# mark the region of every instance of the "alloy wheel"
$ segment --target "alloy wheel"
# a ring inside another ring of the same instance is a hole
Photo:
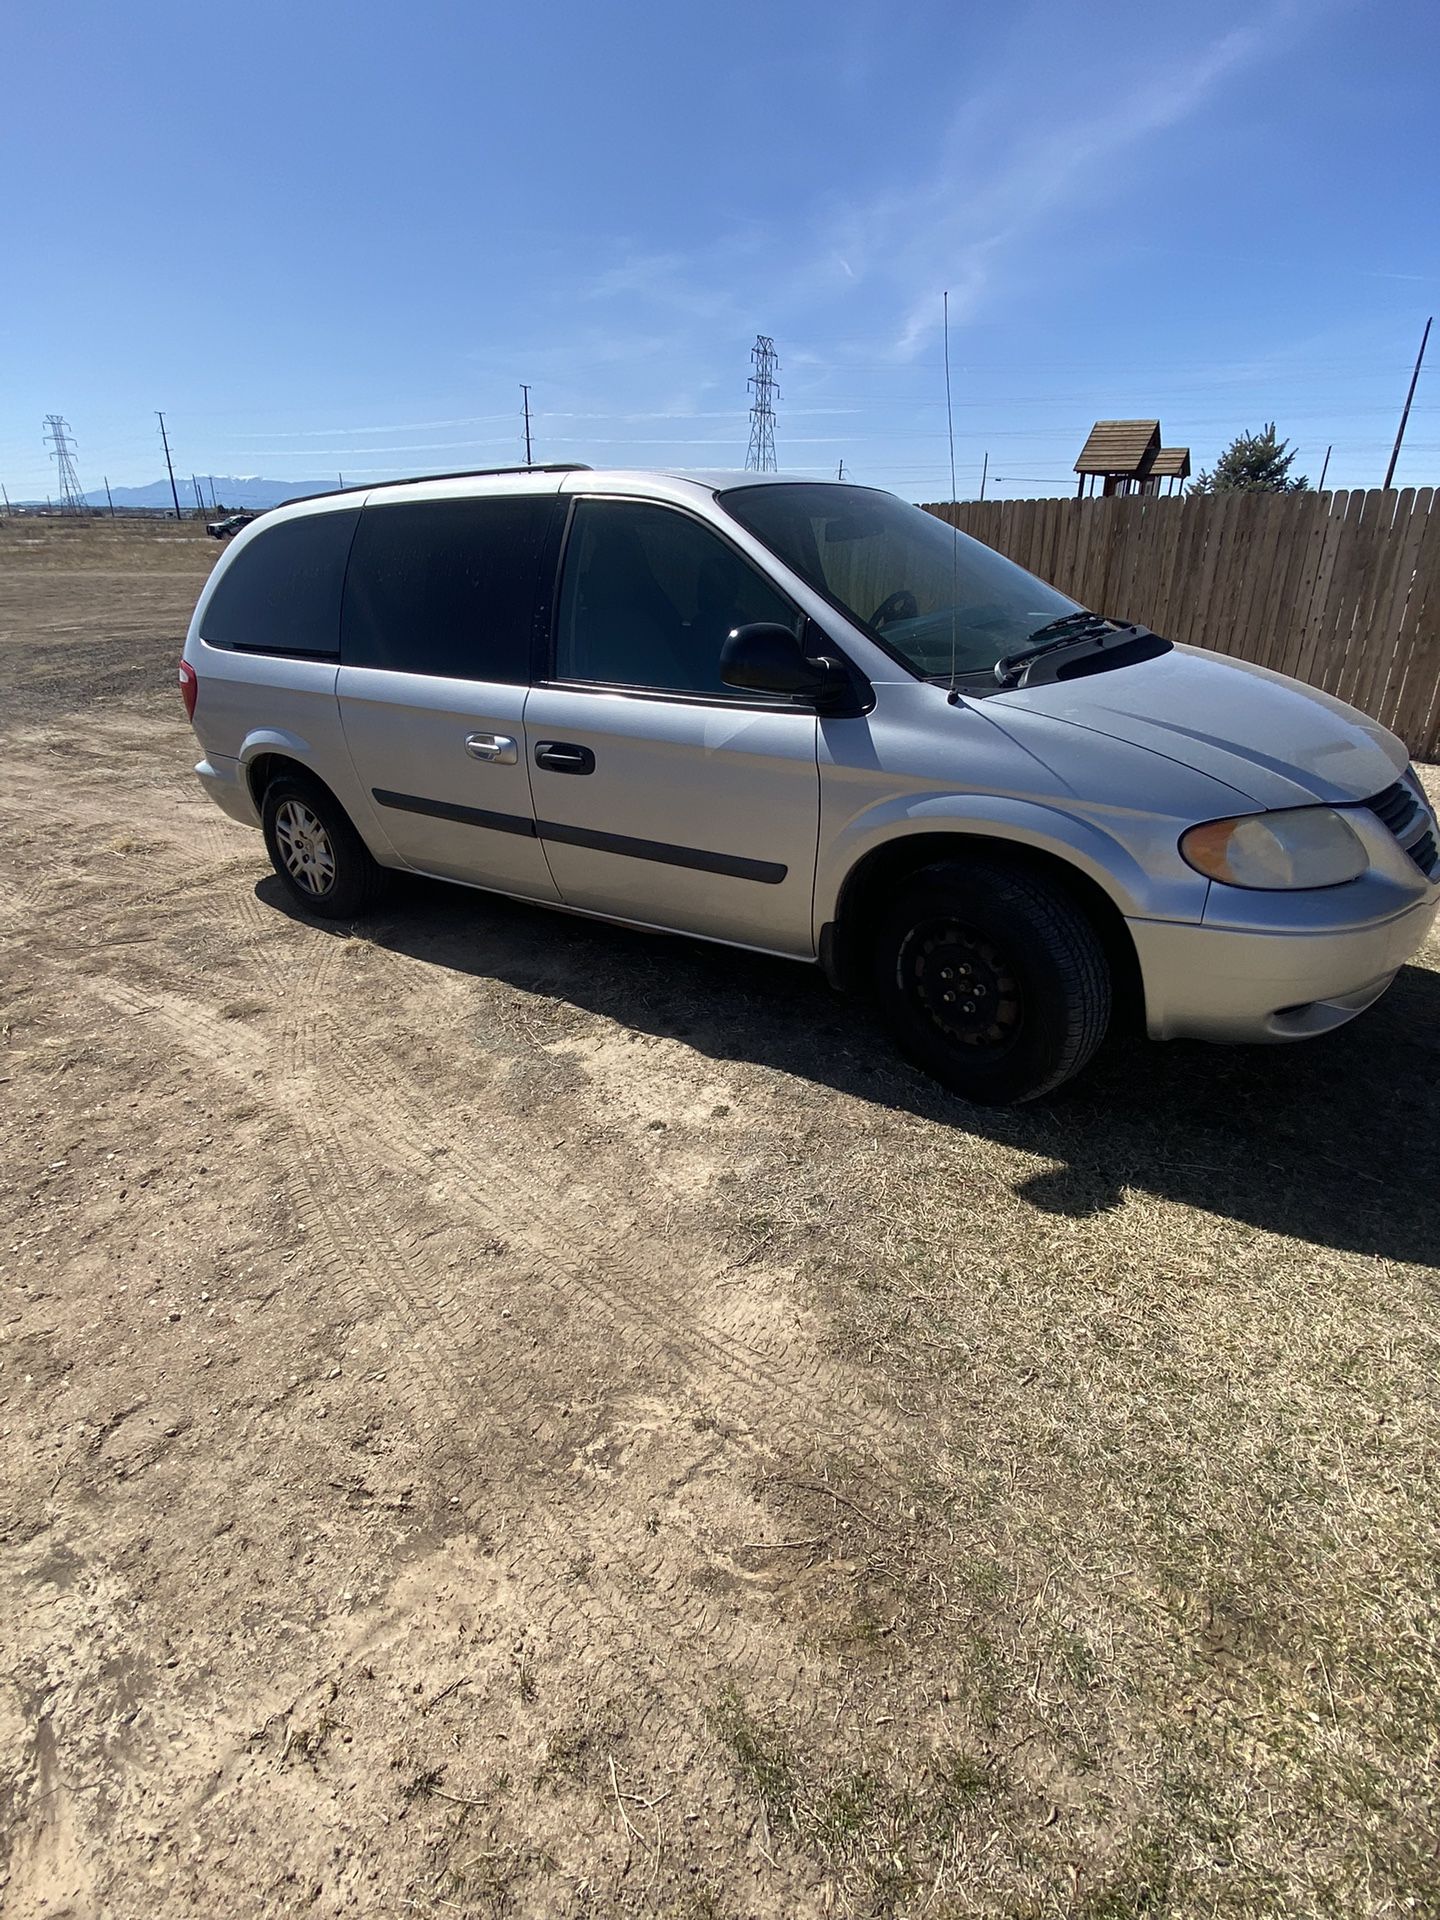
[[[329,892],[335,882],[336,864],[333,846],[324,824],[314,812],[300,800],[288,798],[281,803],[274,816],[275,836],[288,873],[297,885],[313,896],[319,897]]]

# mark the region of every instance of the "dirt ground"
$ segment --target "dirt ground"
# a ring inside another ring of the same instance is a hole
[[[1042,1111],[984,1115],[938,1094],[808,971],[413,883],[375,921],[340,931],[294,918],[252,835],[200,796],[173,666],[211,544],[175,530],[20,543],[0,530],[0,726],[3,730],[0,1026],[0,1904],[13,1920],[277,1915],[1064,1916],[1440,1914],[1437,1305],[1440,1253],[1440,948],[1346,1032],[1292,1051],[1114,1043],[1084,1080]]]

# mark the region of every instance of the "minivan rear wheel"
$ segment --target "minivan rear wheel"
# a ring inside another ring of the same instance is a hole
[[[308,913],[335,919],[357,919],[378,901],[385,891],[386,877],[365,846],[341,806],[320,782],[282,773],[267,784],[262,805],[262,822],[267,849],[277,874],[296,903]]]
[[[872,952],[873,977],[882,1016],[903,1051],[943,1084],[979,1105],[1009,1105],[1036,1099],[1079,1072],[1102,1042],[1111,1012],[1111,980],[1104,950],[1093,924],[1060,885],[1000,859],[937,863],[903,881],[880,915]]]

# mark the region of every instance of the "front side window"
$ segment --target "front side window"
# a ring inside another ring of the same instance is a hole
[[[997,661],[1030,643],[1041,628],[1078,611],[1077,603],[973,538],[956,532],[937,517],[884,492],[836,483],[748,485],[722,493],[720,503],[767,547],[922,676],[966,675],[992,676]]]
[[[201,638],[212,646],[271,654],[334,660],[339,654],[341,597],[346,561],[359,516],[358,508],[308,513],[259,530],[229,561],[207,604],[201,622]]]
[[[582,499],[576,504],[566,550],[557,621],[556,672],[558,679],[749,700],[755,696],[725,686],[720,677],[720,651],[734,627],[754,622],[778,622],[798,631],[798,611],[742,556],[702,523],[665,506],[620,500]]]
[[[554,504],[552,496],[534,496],[369,504],[362,512],[346,576],[342,635],[344,664],[436,676],[517,684],[529,681],[531,635],[541,558]]]

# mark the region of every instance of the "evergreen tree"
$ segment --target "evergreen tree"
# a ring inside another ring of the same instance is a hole
[[[1288,442],[1277,440],[1275,423],[1271,422],[1258,434],[1239,434],[1217,459],[1213,471],[1200,471],[1191,491],[1202,493],[1218,493],[1234,491],[1287,493],[1309,491],[1310,484],[1306,476],[1291,476],[1289,471],[1296,457],[1296,451],[1288,449]]]

